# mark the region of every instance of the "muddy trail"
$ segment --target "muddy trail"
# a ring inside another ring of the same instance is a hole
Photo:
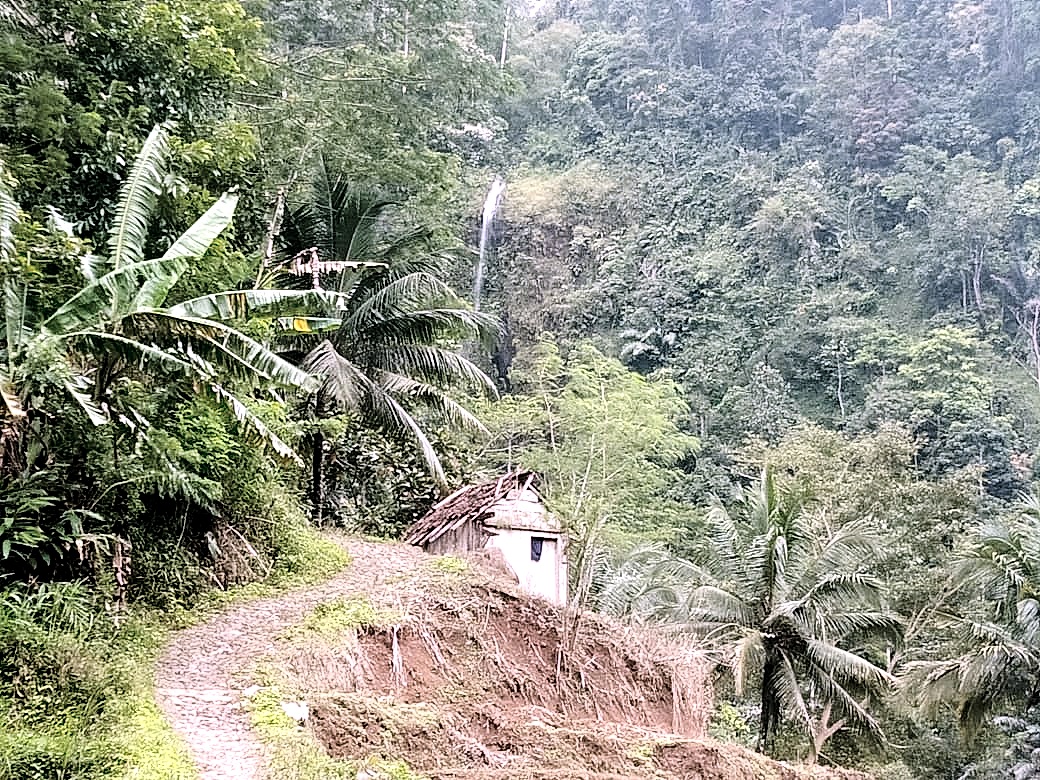
[[[525,597],[501,572],[480,559],[434,558],[408,546],[343,539],[355,562],[329,582],[235,607],[176,635],[156,667],[156,698],[169,721],[186,742],[204,780],[267,780],[268,755],[250,727],[245,694],[255,682],[258,664],[278,670],[278,689],[309,706],[307,728],[327,755],[362,768],[357,776],[376,777],[362,769],[378,759],[404,760],[419,776],[431,778],[674,778],[792,780],[807,778],[859,778],[863,775],[787,765],[704,738],[711,705],[708,667],[696,650],[589,615],[577,619],[544,602]]]

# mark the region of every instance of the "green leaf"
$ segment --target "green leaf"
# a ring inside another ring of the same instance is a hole
[[[320,290],[267,290],[253,289],[249,290],[220,292],[188,300],[169,308],[168,312],[173,315],[222,320],[242,320],[255,317],[299,318],[314,314],[325,314],[344,306],[343,297],[336,293]]]
[[[121,188],[118,206],[108,241],[109,258],[115,270],[128,263],[138,263],[144,260],[144,250],[147,239],[149,221],[161,191],[168,148],[168,140],[163,126],[155,125],[135,158],[128,175]]]
[[[224,193],[191,227],[186,230],[164,254],[162,260],[175,257],[198,258],[205,254],[211,244],[232,221],[238,202],[238,194]]]
[[[135,311],[160,305],[169,289],[188,268],[188,260],[179,256],[130,264],[111,272],[86,286],[59,308],[40,327],[46,334],[61,335],[81,330],[98,328],[106,323],[115,324],[122,317]]]
[[[5,539],[2,544],[2,558],[6,560],[9,556],[11,551],[11,547],[12,543],[10,539]]]

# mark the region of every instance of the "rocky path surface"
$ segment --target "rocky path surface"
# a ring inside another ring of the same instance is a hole
[[[273,650],[276,638],[286,629],[300,622],[317,604],[345,596],[365,594],[374,600],[393,602],[394,583],[402,572],[413,570],[426,556],[417,548],[396,544],[381,544],[346,538],[339,540],[352,556],[354,562],[338,575],[323,584],[301,588],[276,596],[233,606],[202,623],[176,633],[157,664],[155,676],[156,699],[167,720],[186,743],[199,771],[201,780],[261,780],[265,775],[265,751],[250,729],[248,712],[242,707],[245,675],[257,660]]]

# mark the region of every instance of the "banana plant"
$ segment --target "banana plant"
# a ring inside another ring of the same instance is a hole
[[[315,389],[316,383],[309,373],[287,361],[237,328],[231,321],[257,315],[306,315],[334,304],[329,294],[318,291],[245,291],[221,293],[172,306],[166,304],[167,295],[179,279],[231,223],[237,203],[237,194],[225,193],[158,258],[146,259],[148,225],[161,189],[167,153],[166,133],[158,125],[148,136],[125,181],[107,243],[108,255],[99,262],[83,262],[84,284],[73,296],[49,312],[34,311],[26,284],[8,273],[3,292],[5,329],[0,351],[0,388],[6,416],[12,421],[26,414],[27,381],[19,392],[15,384],[20,364],[30,353],[61,355],[64,389],[95,425],[114,419],[108,391],[115,376],[131,367],[160,376],[179,375],[225,404],[240,422],[249,425],[280,455],[298,460],[295,452],[264,425],[226,383],[229,378],[276,387]],[[13,259],[14,243],[9,236],[19,214],[10,191],[0,179],[0,247],[5,263]]]

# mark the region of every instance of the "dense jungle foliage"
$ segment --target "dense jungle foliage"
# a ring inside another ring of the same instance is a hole
[[[158,758],[125,741],[136,682],[132,659],[155,643],[154,612],[176,613],[238,583],[294,577],[335,564],[307,529],[331,525],[393,538],[450,487],[518,465],[544,473],[546,497],[571,531],[572,592],[581,603],[637,623],[668,623],[703,643],[719,662],[714,734],[785,758],[855,766],[883,778],[1031,778],[1040,772],[1040,5],[1030,0],[555,0],[265,0],[0,0],[0,723],[0,778],[115,778]],[[483,196],[499,174],[507,189],[490,233],[481,301],[471,301]]]

